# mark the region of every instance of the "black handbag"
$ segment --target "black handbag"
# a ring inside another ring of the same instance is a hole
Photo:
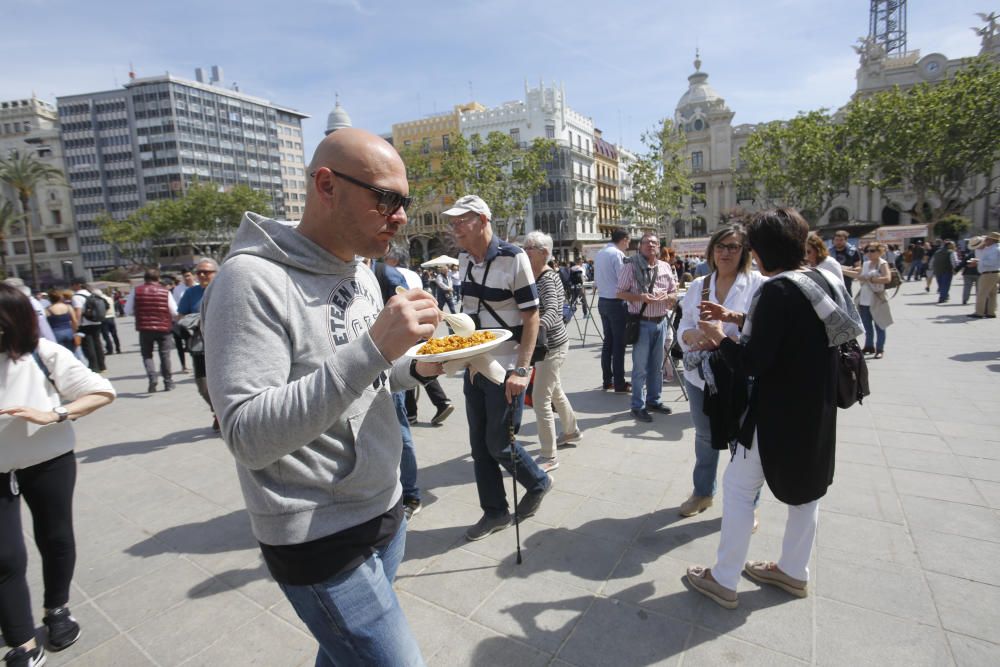
[[[649,305],[644,303],[641,308],[638,314],[628,314],[625,324],[625,331],[624,336],[626,345],[634,345],[638,340],[639,336],[641,319],[647,305]]]

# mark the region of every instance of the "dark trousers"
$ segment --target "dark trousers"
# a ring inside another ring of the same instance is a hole
[[[11,473],[0,474],[0,631],[9,647],[19,646],[35,636],[29,591],[26,578],[27,553],[22,530],[20,500],[22,495],[31,511],[35,543],[41,555],[44,589],[44,608],[51,609],[66,605],[69,600],[69,590],[75,566],[76,555],[72,521],[72,499],[76,476],[76,459],[71,452],[47,461],[15,472],[20,495],[12,494]]]
[[[625,325],[627,313],[623,300],[599,298],[598,309],[602,322],[604,336],[601,357],[602,377],[604,386],[612,385],[617,390],[623,389],[625,385],[624,369],[625,365]]]
[[[187,350],[187,342],[190,337],[190,333],[185,329],[175,323],[172,330],[173,338],[174,342],[181,365],[182,371],[187,369],[185,354]]]
[[[428,397],[436,408],[440,409],[451,403],[444,391],[436,378],[424,385]],[[405,395],[405,401],[406,415],[411,418],[416,418],[418,412],[417,401],[418,388],[406,390]]]
[[[102,324],[96,324],[92,325],[80,325],[79,332],[85,335],[82,343],[83,353],[88,361],[90,369],[95,372],[101,372],[106,370],[104,349],[101,340]]]
[[[116,320],[112,318],[103,320],[102,325],[102,335],[105,347],[106,354],[121,353],[121,347],[117,329]]]
[[[157,347],[160,364],[160,370],[165,383],[172,383],[171,361],[169,352],[173,349],[173,339],[171,331],[139,331],[140,349],[145,369],[150,382],[155,382],[157,377],[155,364],[153,360],[153,353],[154,343]]]
[[[196,386],[200,395],[214,413],[214,409],[208,392],[206,371],[205,356],[203,353],[190,352],[191,356],[194,376]]]
[[[938,303],[948,302],[950,297],[950,289],[954,273],[949,272],[945,273],[934,274],[937,281],[939,294]]]
[[[521,483],[528,492],[538,492],[548,488],[550,482],[546,473],[541,470],[520,444],[513,443],[513,452],[517,462],[515,475],[512,459],[511,443],[506,420],[513,418],[515,431],[519,428],[523,407],[523,394],[516,397],[512,403],[507,403],[504,386],[494,384],[479,372],[472,380],[467,369],[464,381],[464,392],[476,483],[481,507],[486,515],[492,517],[504,516],[510,511],[500,469],[501,465]]]

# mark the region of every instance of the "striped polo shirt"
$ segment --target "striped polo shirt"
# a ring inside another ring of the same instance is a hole
[[[537,309],[539,303],[537,289],[527,255],[521,248],[501,240],[495,234],[489,243],[483,262],[476,263],[468,252],[462,251],[459,255],[459,271],[462,281],[462,292],[463,312],[472,315],[478,314],[481,328],[508,328],[522,324],[521,311]],[[495,349],[493,356],[508,369],[516,367],[517,345],[511,340]],[[499,322],[481,303],[487,303],[504,323]]]

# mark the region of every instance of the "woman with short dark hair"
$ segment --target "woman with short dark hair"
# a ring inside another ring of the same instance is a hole
[[[0,284],[0,457],[0,630],[7,645],[13,647],[3,659],[10,665],[42,665],[45,651],[37,645],[26,577],[27,555],[22,529],[20,499],[23,495],[32,515],[35,542],[41,555],[44,587],[44,605],[49,647],[58,652],[77,641],[81,629],[67,607],[76,554],[72,523],[72,498],[76,475],[75,440],[71,422],[111,402],[116,394],[109,382],[80,363],[69,350],[58,344],[39,337],[37,320],[29,299],[12,287]]]
[[[824,272],[802,268],[808,227],[800,215],[790,208],[755,213],[747,225],[748,242],[762,273],[769,278],[760,289],[745,317],[714,303],[702,304],[700,329],[734,367],[753,380],[745,412],[730,447],[733,457],[724,475],[723,516],[716,564],[711,568],[696,566],[688,569],[687,580],[693,588],[728,609],[738,606],[737,585],[742,571],[759,582],[774,585],[800,598],[807,595],[808,569],[818,518],[818,499],[824,495],[833,478],[836,431],[837,345],[853,339],[862,331],[860,319],[844,286]],[[754,500],[765,481],[776,498],[789,506],[781,556],[778,561],[746,561],[754,522]],[[722,322],[742,322],[740,341],[726,336]]]

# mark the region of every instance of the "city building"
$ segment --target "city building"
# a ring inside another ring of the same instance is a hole
[[[268,195],[276,218],[295,216],[304,204],[304,156],[302,150],[301,120],[308,115],[241,92],[236,85],[225,87],[219,67],[213,67],[209,82],[198,69],[194,81],[169,74],[138,79],[132,72],[128,83],[121,89],[59,97],[57,101],[66,163],[84,266],[96,274],[128,263],[101,236],[94,219],[106,212],[117,220],[124,218],[148,202],[177,196],[196,181],[217,183],[222,188],[245,184]],[[187,247],[169,248],[170,264],[187,264],[195,261]]]
[[[688,77],[689,87],[675,106],[674,121],[685,133],[685,154],[689,161],[694,192],[686,212],[675,220],[672,231],[676,237],[700,237],[712,232],[728,210],[739,208],[753,210],[762,206],[751,190],[741,190],[736,184],[736,174],[741,169],[740,150],[757,126],[749,124],[732,124],[736,113],[727,106],[725,99],[708,83],[708,73],[701,70],[702,60],[696,55],[694,72]],[[890,32],[877,32],[862,40],[855,48],[859,56],[856,96],[866,96],[896,86],[906,88],[922,82],[934,83],[954,74],[962,65],[962,59],[950,59],[939,53],[920,54],[917,50],[905,51],[905,23],[892,19]],[[916,197],[905,191],[882,192],[853,184],[816,223],[818,228],[851,227],[864,231],[880,225],[909,225]],[[998,195],[994,195],[971,203],[962,214],[971,219],[974,231],[997,228]],[[979,32],[982,39],[981,53],[1000,58],[1000,33],[994,15]]]
[[[417,151],[428,156],[432,173],[440,170],[443,155],[450,150],[451,140],[460,134],[460,117],[464,112],[483,111],[485,107],[473,101],[466,104],[455,105],[452,111],[428,115],[423,118],[392,124],[391,142],[404,156],[411,151]],[[453,193],[443,193],[427,201],[417,202],[409,211],[409,222],[403,230],[409,241],[411,257],[415,260],[426,260],[438,255],[455,251],[448,239],[448,225],[439,214],[448,208],[459,194]]]
[[[597,215],[598,229],[602,236],[609,238],[612,230],[621,224],[620,199],[619,154],[616,146],[603,139],[601,129],[594,128],[594,150],[597,188]]]
[[[36,268],[41,287],[67,283],[66,278],[82,272],[83,264],[74,224],[71,190],[66,182],[53,181],[40,183],[28,208]],[[33,96],[33,98],[0,102],[0,156],[6,157],[15,151],[23,155],[29,153],[45,164],[65,173],[63,150],[59,135],[59,118],[55,107]],[[31,285],[32,274],[25,225],[22,221],[7,228],[2,252],[6,260],[8,274],[20,277]],[[10,201],[16,211],[21,212],[17,193],[7,186],[0,185],[0,198]]]
[[[525,100],[508,102],[488,109],[467,112],[460,115],[460,128],[463,135],[470,140],[475,134],[484,137],[494,131],[509,133],[515,142],[526,145],[538,137],[555,140],[556,150],[552,160],[545,165],[548,176],[547,184],[530,201],[523,219],[498,221],[497,228],[511,239],[535,228],[550,234],[554,241],[554,257],[564,259],[579,256],[584,245],[600,242],[604,238],[597,225],[597,189],[594,152],[594,128],[592,119],[570,108],[566,102],[564,87],[545,87],[541,81],[537,88],[530,88],[525,82]]]

